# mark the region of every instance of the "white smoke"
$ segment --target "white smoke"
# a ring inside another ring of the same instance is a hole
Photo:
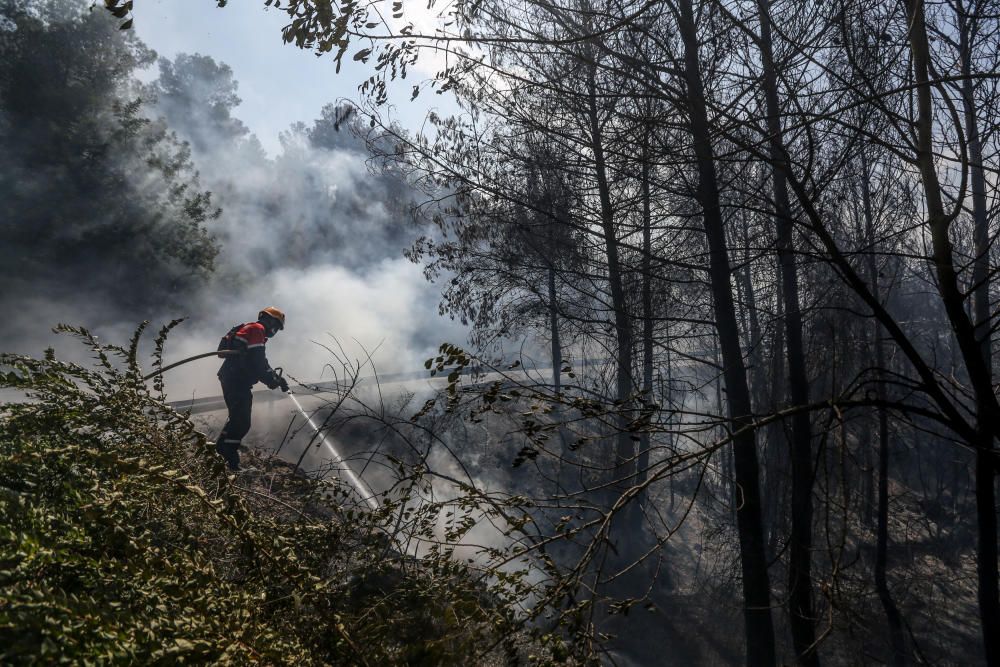
[[[259,287],[236,295],[221,295],[212,311],[179,328],[169,341],[167,362],[213,349],[219,338],[234,324],[255,319],[258,309],[274,304],[286,311],[287,327],[266,346],[271,365],[282,367],[295,378],[312,381],[333,379],[324,366],[332,361],[331,354],[323,346],[337,348],[339,343],[351,358],[361,359],[371,351],[376,369],[381,373],[415,371],[423,368],[423,361],[434,353],[439,342],[463,340],[465,330],[451,321],[437,316],[437,293],[424,280],[419,267],[402,258],[383,260],[360,271],[354,271],[329,263],[303,269],[283,269],[264,276]],[[167,381],[171,396],[182,398],[219,394],[212,359],[173,370]]]
[[[125,344],[138,322],[148,318],[155,328],[176,317],[188,318],[168,339],[166,363],[215,349],[220,337],[236,324],[255,320],[259,309],[273,305],[287,312],[287,328],[267,345],[269,360],[300,380],[322,380],[331,356],[320,344],[335,347],[340,340],[349,356],[363,357],[369,351],[380,373],[416,371],[443,341],[462,343],[466,329],[438,314],[439,290],[424,279],[420,267],[403,258],[404,249],[422,232],[408,212],[413,193],[399,178],[370,172],[362,141],[335,127],[336,110],[330,106],[319,120],[293,125],[281,137],[282,153],[269,158],[255,135],[230,111],[238,109],[237,85],[228,66],[200,56],[182,56],[167,63],[165,85],[147,87],[145,115],[165,124],[189,145],[204,188],[212,190],[215,204],[223,208],[223,215],[206,226],[221,242],[214,275],[195,293],[169,304],[142,310],[126,307],[104,294],[88,294],[71,285],[39,288],[36,294],[6,294],[1,301],[10,314],[4,325],[4,351],[37,355],[48,345],[55,345],[61,356],[84,362],[86,351],[53,337],[49,330],[55,323],[83,324],[105,341]],[[169,399],[218,395],[217,360],[210,358],[171,370],[166,378]]]

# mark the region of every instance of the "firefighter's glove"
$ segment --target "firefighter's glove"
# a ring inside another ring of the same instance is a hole
[[[283,379],[277,374],[272,371],[262,380],[269,389],[275,389],[280,387],[283,381]]]
[[[284,377],[278,377],[278,387],[280,387],[281,391],[286,393],[289,392],[289,385],[287,381]]]

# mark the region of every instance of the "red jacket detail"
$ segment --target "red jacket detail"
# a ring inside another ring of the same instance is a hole
[[[235,333],[234,337],[244,343],[248,349],[257,347],[261,347],[266,343],[267,339],[264,326],[259,321],[246,324]]]
[[[265,344],[267,340],[265,327],[259,322],[252,322],[243,325],[233,334],[237,348],[245,347],[243,353],[235,356],[227,357],[220,368],[218,375],[220,379],[225,385],[252,386],[258,382],[262,382],[270,388],[279,387],[279,380],[269,365],[265,353]]]

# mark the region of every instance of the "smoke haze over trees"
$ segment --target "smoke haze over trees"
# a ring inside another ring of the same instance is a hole
[[[265,154],[257,139],[233,113],[239,103],[238,86],[229,67],[205,56],[181,54],[175,61],[160,60],[158,77],[148,88],[151,109],[191,145],[192,156],[201,167],[206,183],[224,205],[220,241],[225,251],[265,273],[287,266],[305,267],[330,261],[354,269],[398,254],[409,242],[409,190],[401,179],[365,172],[365,145],[351,132],[357,121],[346,108],[330,104],[312,124],[297,123],[281,135],[282,153],[271,159]]]
[[[489,0],[420,9],[394,0],[366,4],[295,0],[260,3],[289,16],[284,41],[330,60],[367,66],[372,72],[353,104],[331,102],[317,118],[289,126],[272,156],[239,117],[240,88],[229,66],[197,53],[158,60],[127,28],[142,17],[142,1],[108,0],[108,12],[87,12],[71,0],[0,1],[0,192],[2,257],[11,277],[1,305],[49,324],[95,307],[106,321],[132,321],[188,308],[201,320],[180,351],[200,352],[207,335],[271,302],[286,304],[300,338],[347,330],[408,371],[430,344],[449,340],[424,366],[435,378],[422,395],[400,388],[400,414],[360,411],[382,429],[355,435],[379,442],[364,465],[433,476],[420,493],[494,508],[491,520],[458,507],[437,518],[446,528],[433,554],[488,556],[482,581],[504,583],[515,559],[533,573],[508,585],[524,602],[510,617],[558,648],[536,660],[577,664],[1000,664],[997,492],[1000,419],[995,348],[1000,122],[1000,18],[990,2],[745,2],[710,0],[517,2]],[[418,128],[394,121],[395,93],[405,77],[409,100],[440,93],[458,100],[455,114],[432,111]],[[296,347],[288,363],[319,369],[323,362]],[[32,341],[26,322],[17,321],[9,338]],[[422,80],[416,62],[439,64],[440,72]],[[383,437],[410,445],[383,453]],[[135,73],[156,66],[144,84]]]
[[[26,352],[40,347],[39,330],[60,321],[84,321],[101,333],[126,332],[138,321],[192,317],[195,328],[177,337],[178,352],[202,351],[235,322],[249,319],[265,304],[294,300],[303,306],[288,305],[303,340],[319,340],[332,331],[377,345],[382,338],[420,353],[402,353],[392,364],[411,370],[437,345],[435,292],[420,285],[418,269],[403,258],[403,251],[419,232],[410,212],[411,189],[397,176],[369,171],[367,149],[353,131],[359,120],[333,100],[316,120],[291,126],[281,135],[281,152],[270,157],[238,116],[239,86],[228,66],[198,54],[180,54],[173,60],[160,59],[129,31],[121,31],[102,14],[75,0],[9,1],[0,6],[5,25],[0,32],[0,130],[4,219],[2,249],[8,287],[1,296],[5,308],[25,314],[3,326],[11,348]],[[307,349],[296,372],[308,377],[320,375],[324,351]],[[212,378],[198,381],[193,374],[174,385],[214,393]]]
[[[202,188],[188,150],[165,125],[147,118],[133,76],[136,70],[149,65],[156,56],[130,35],[121,35],[101,17],[82,13],[74,20],[75,2],[25,5],[8,3],[2,9],[7,21],[0,35],[0,138],[2,155],[3,263],[14,284],[6,283],[10,293],[41,293],[73,287],[106,296],[114,292],[126,308],[158,302],[163,296],[191,291],[212,272],[218,248],[208,229],[219,213],[210,194]]]

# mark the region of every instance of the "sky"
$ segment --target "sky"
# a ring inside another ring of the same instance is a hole
[[[321,57],[282,42],[281,28],[289,22],[285,13],[264,7],[264,0],[232,0],[225,8],[218,8],[214,0],[143,0],[135,4],[133,28],[141,39],[161,56],[173,59],[178,53],[201,53],[231,66],[239,85],[242,102],[235,114],[255,133],[267,151],[273,155],[280,149],[278,134],[295,121],[309,122],[318,117],[322,106],[340,99],[357,99],[359,86],[372,72],[372,66],[351,61],[351,51],[344,57],[340,74],[331,53]],[[416,127],[431,107],[445,113],[453,113],[456,107],[450,96],[422,95],[413,103],[409,102],[414,76],[427,76],[435,67],[434,57],[425,57],[409,80],[395,87],[392,102],[398,100],[391,115],[407,127]],[[426,8],[426,0],[406,0],[403,15],[419,24],[426,25],[433,20]],[[150,80],[156,76],[156,68],[146,74]]]

